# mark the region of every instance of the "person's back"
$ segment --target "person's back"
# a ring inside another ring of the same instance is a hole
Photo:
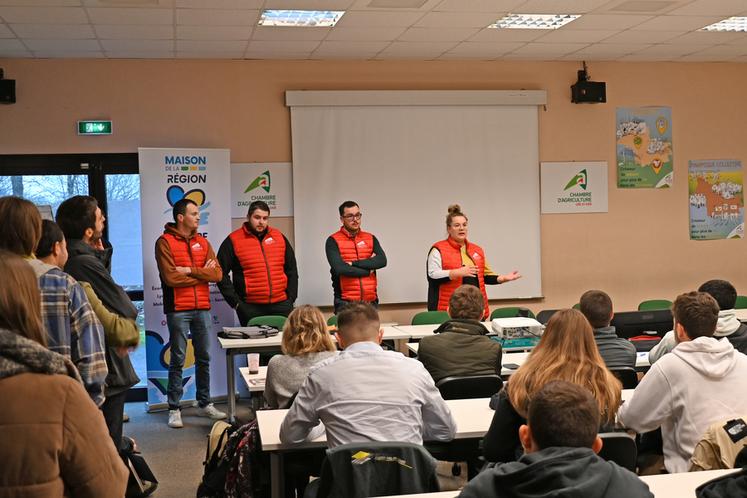
[[[612,299],[605,292],[598,290],[589,290],[582,295],[579,301],[579,309],[587,319],[593,328],[595,342],[601,356],[608,368],[622,368],[627,367],[634,368],[636,363],[636,350],[634,345],[626,339],[617,336],[615,327],[610,325],[613,315]]]

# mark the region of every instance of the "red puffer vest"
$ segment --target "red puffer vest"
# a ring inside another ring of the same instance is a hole
[[[168,231],[161,236],[168,244],[176,266],[202,268],[206,263],[209,245],[206,239],[197,233],[188,239]],[[206,281],[193,286],[168,288],[173,294],[173,311],[207,310],[211,309],[209,285]],[[162,282],[163,292],[167,292],[166,286]],[[164,305],[166,306],[166,299],[164,295]]]
[[[245,223],[242,227],[232,232],[229,236],[232,242],[235,254],[238,259],[243,271],[247,303],[268,304],[284,301],[288,298],[286,292],[288,280],[284,270],[286,245],[284,236],[280,231],[271,227],[267,227],[267,232],[261,241],[254,234],[250,232]]]
[[[461,251],[461,246],[450,237],[434,244],[433,248],[439,250],[442,262],[442,269],[447,270],[457,269],[463,266]],[[468,255],[473,261],[478,270],[477,276],[481,293],[483,294],[484,302],[484,319],[488,317],[489,313],[489,306],[484,281],[485,259],[483,249],[475,244],[466,241],[466,251]],[[454,291],[462,284],[461,278],[443,283],[439,286],[438,306],[437,310],[447,311],[449,300]]]
[[[337,244],[341,257],[345,263],[370,258],[373,253],[373,235],[360,229],[355,236],[351,236],[342,226],[339,231],[334,233],[332,237]],[[347,301],[357,301],[374,302],[377,298],[377,278],[375,272],[370,272],[369,276],[361,277],[338,276],[341,290],[341,299]]]

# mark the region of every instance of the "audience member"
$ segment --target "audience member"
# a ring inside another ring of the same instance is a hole
[[[71,359],[78,369],[84,385],[92,400],[98,405],[104,404],[104,383],[107,376],[107,366],[104,353],[105,341],[103,329],[95,314],[83,289],[72,277],[55,266],[37,260],[34,256],[42,234],[42,221],[37,207],[29,201],[16,197],[2,197],[0,202],[0,248],[25,258],[36,274],[41,294],[42,319],[47,333],[48,348]]]
[[[280,438],[283,443],[298,443],[304,441],[321,421],[326,429],[328,446],[332,448],[346,443],[375,441],[394,441],[422,444],[424,439],[434,441],[447,441],[454,438],[456,425],[448,407],[435,386],[432,378],[420,362],[396,352],[382,350],[380,344],[382,336],[378,314],[370,304],[351,303],[338,314],[338,343],[344,348],[343,352],[316,365],[310,372],[281,426]]]
[[[669,472],[686,472],[696,444],[711,424],[747,414],[747,398],[743,395],[747,390],[747,356],[737,352],[728,340],[713,337],[719,317],[719,308],[715,299],[705,292],[691,292],[677,296],[673,308],[677,346],[668,354],[655,363],[643,378],[631,397],[618,411],[618,422],[625,427],[641,433],[662,427],[664,465]]]
[[[603,444],[597,433],[600,422],[600,414],[598,404],[588,390],[575,384],[563,381],[551,381],[534,393],[528,407],[527,423],[519,428],[518,435],[526,453],[516,462],[504,463],[488,469],[469,482],[459,496],[466,498],[474,497],[561,496],[571,496],[603,498],[615,498],[623,496],[631,498],[646,498],[653,497],[646,484],[634,474],[612,462],[605,461],[597,455]]]
[[[480,321],[484,313],[484,300],[479,288],[471,285],[462,285],[454,291],[449,300],[448,311],[450,319],[435,330],[436,334],[422,339],[418,351],[418,358],[437,382],[443,378],[451,376],[462,376],[500,374],[501,368],[501,345],[485,336],[489,332]]]
[[[84,389],[77,369],[69,359],[46,348],[46,333],[42,325],[40,292],[34,272],[20,257],[4,251],[0,251],[0,352],[0,395],[3,405],[0,416],[0,496],[60,498],[67,496],[99,498],[124,496],[128,472],[110,440],[101,414]]]
[[[517,430],[525,422],[530,399],[547,383],[554,380],[564,380],[588,389],[597,401],[603,426],[614,423],[615,415],[621,400],[621,384],[605,366],[594,341],[592,328],[582,313],[576,310],[564,309],[557,312],[551,317],[539,342],[526,361],[510,378],[503,390],[491,399],[491,407],[496,410],[488,432],[483,440],[485,458],[492,462],[506,462],[515,460],[522,454]]]
[[[598,290],[589,290],[580,297],[579,308],[593,328],[594,339],[600,354],[608,368],[615,368],[626,367],[635,368],[636,360],[636,350],[634,345],[626,339],[618,337],[614,326],[610,325],[613,315],[613,308],[611,299],[605,292]]]
[[[699,286],[698,291],[707,293],[715,299],[720,309],[716,330],[712,337],[726,337],[738,351],[747,354],[747,324],[743,324],[738,320],[734,309],[737,298],[737,291],[730,282],[723,280],[710,280]],[[666,354],[672,351],[677,344],[674,330],[667,332],[662,339],[649,353],[649,362],[653,364]]]
[[[319,362],[336,354],[336,348],[329,333],[323,316],[319,309],[310,305],[303,305],[291,312],[284,326],[281,347],[283,355],[276,355],[271,358],[268,364],[264,395],[268,405],[272,408],[287,408],[290,404],[291,398],[296,394],[306,378],[310,369]]]

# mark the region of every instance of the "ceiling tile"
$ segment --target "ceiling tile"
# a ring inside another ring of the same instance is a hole
[[[34,58],[47,58],[68,59],[91,58],[104,58],[104,53],[101,51],[76,51],[66,50],[62,51],[54,50],[46,50],[42,51],[34,51]]]
[[[16,39],[0,39],[0,51],[21,51],[26,50],[26,47],[22,44],[20,40]]]
[[[722,19],[720,16],[674,16],[666,15],[664,16],[659,16],[635,26],[631,28],[632,30],[677,31],[687,31],[699,29]]]
[[[419,12],[423,13],[431,10],[442,0],[379,0],[372,6],[373,0],[354,0],[348,9],[350,11],[362,11],[393,10],[409,12]]]
[[[41,6],[45,7],[54,6],[81,6],[81,0],[0,0],[0,6]]]
[[[174,39],[174,29],[172,25],[105,25],[97,24],[94,28],[99,38],[104,39],[138,39],[151,40]]]
[[[652,46],[648,44],[593,44],[573,53],[573,55],[586,56],[586,55],[607,56],[615,58],[638,51],[644,50]]]
[[[503,42],[522,41],[527,42],[532,41],[552,31],[552,30],[517,29],[499,29],[485,28],[472,37],[469,41],[480,42]]]
[[[637,31],[627,30],[613,36],[602,41],[603,44],[610,43],[634,43],[645,44],[658,43],[669,40],[676,37],[680,36],[685,32],[679,31]]]
[[[341,27],[335,26],[326,39],[334,41],[343,41],[347,40],[354,41],[390,41],[394,40],[402,34],[408,28],[402,27],[387,27],[365,28],[366,27],[352,28]]]
[[[162,52],[156,51],[147,51],[143,52],[135,51],[105,51],[107,58],[116,59],[174,59],[174,51],[166,51]]]
[[[87,8],[88,12],[92,22],[96,24],[107,24],[122,25],[126,24],[139,25],[173,25],[173,11],[169,9],[125,8]]]
[[[449,42],[447,41],[460,42],[466,40],[478,32],[477,28],[410,28],[399,37],[398,41],[429,42]]]
[[[83,9],[74,7],[0,7],[0,18],[9,24],[16,23],[49,23],[56,24],[60,23],[65,24],[86,24],[89,22]]]
[[[642,51],[624,56],[618,59],[619,61],[624,62],[656,62],[677,61],[682,57],[677,55],[666,56],[651,54],[646,51]]]
[[[201,9],[258,9],[262,8],[263,0],[176,0],[176,7],[180,8]]]
[[[730,41],[736,41],[746,39],[747,35],[745,33],[731,32],[708,32],[694,31],[669,40],[667,43],[678,44],[684,43],[687,44],[698,44],[709,45],[726,43]]]
[[[288,27],[280,27],[256,26],[252,35],[252,39],[257,40],[320,40],[325,39],[333,28],[313,27],[304,28]]]
[[[73,24],[69,25],[63,24],[15,24],[10,26],[19,38],[49,38],[72,39],[78,39],[95,38],[95,34],[91,26],[87,24]]]
[[[33,57],[31,52],[24,50],[5,50],[0,47],[0,58],[31,58]]]
[[[177,51],[196,52],[208,52],[206,51],[223,52],[244,51],[248,42],[244,41],[238,41],[224,40],[220,41],[214,40],[177,40],[176,45]]]
[[[313,53],[314,57],[328,55],[355,56],[368,58],[375,55],[388,46],[390,42],[353,42],[331,41],[323,41]]]
[[[128,40],[120,39],[118,40],[101,40],[101,44],[104,50],[108,52],[113,51],[118,51],[122,52],[127,51],[135,51],[139,52],[154,51],[164,52],[167,51],[173,51],[174,47],[174,42],[171,40]]]
[[[248,26],[176,26],[177,39],[184,40],[239,40],[248,41],[252,33],[252,27]]]
[[[617,29],[619,30],[626,29],[652,19],[652,16],[644,15],[619,15],[597,14],[588,14],[580,17],[572,22],[572,27],[574,30],[585,29],[592,29],[596,30],[605,29]]]
[[[210,51],[206,52],[200,51],[177,51],[176,58],[181,59],[194,59],[198,60],[205,59],[242,59],[244,55],[244,51],[234,51],[222,52]]]
[[[701,51],[695,52],[690,55],[697,56],[716,56],[733,58],[747,55],[747,47],[743,47],[727,45],[719,45],[707,48]]]
[[[310,58],[312,52],[284,52],[262,51],[247,51],[242,58],[256,60],[273,60],[277,59],[288,60],[306,60]]]
[[[476,12],[503,13],[514,10],[527,0],[444,0],[432,10],[434,11]]]
[[[418,27],[443,28],[484,28],[498,20],[496,14],[491,13],[471,12],[429,12],[414,25]]]
[[[421,12],[410,12],[374,11],[369,12],[357,11],[354,11],[345,13],[335,26],[344,27],[407,27],[411,26],[419,20],[423,15]]]
[[[556,13],[577,14],[583,14],[591,11],[609,2],[609,0],[564,0],[560,1],[556,0],[530,0],[515,9],[515,13],[525,13],[552,14]]]
[[[549,56],[563,55],[580,50],[588,45],[583,43],[539,43],[533,42],[525,45],[510,53],[513,55],[541,55],[551,57]]]
[[[702,50],[704,48],[700,45],[686,45],[658,44],[659,45],[654,45],[642,51],[637,51],[632,54],[643,54],[651,56],[659,56],[667,58],[671,56],[675,58]]]
[[[96,51],[101,49],[98,41],[93,39],[73,40],[51,39],[27,39],[23,42],[30,50],[35,51]]]
[[[535,40],[541,43],[591,43],[600,41],[617,33],[617,31],[609,30],[581,30],[559,29],[554,30]]]
[[[11,31],[8,26],[4,24],[0,24],[0,38],[13,38],[16,36]]]
[[[524,42],[490,43],[474,42],[463,42],[450,50],[443,56],[447,56],[481,57],[494,58],[517,49],[525,44]]]
[[[247,51],[266,52],[276,50],[286,52],[295,52],[297,53],[310,52],[314,50],[318,47],[320,42],[316,41],[272,41],[250,40]]]
[[[747,3],[743,0],[696,0],[682,7],[672,10],[667,14],[676,15],[709,15],[719,15],[728,17],[736,15],[747,10]]]
[[[354,0],[265,0],[264,9],[293,10],[329,10],[333,11],[346,10],[353,5]]]
[[[81,0],[83,6],[88,7],[113,8],[126,8],[130,7],[134,8],[155,9],[171,9],[175,7],[175,0]]]
[[[252,26],[257,23],[259,16],[259,10],[209,10],[187,9],[177,9],[176,14],[176,21],[178,25],[206,25],[229,26]]]
[[[379,54],[377,58],[398,58],[403,57],[408,58],[419,57],[429,59],[437,57],[453,48],[457,44],[450,42],[394,42]]]

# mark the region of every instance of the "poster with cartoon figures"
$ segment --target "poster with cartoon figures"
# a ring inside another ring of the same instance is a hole
[[[664,188],[671,187],[673,183],[673,163],[671,107],[640,107],[638,108],[617,108],[616,117],[616,153],[619,188]]]
[[[688,180],[690,223],[690,238],[694,240],[705,240],[743,238],[744,234],[744,209],[743,176],[741,161],[737,160],[706,160],[694,161],[689,161]]]
[[[231,230],[229,190],[230,192],[230,149],[192,149],[140,148],[138,152],[141,190],[142,234],[144,284],[144,300],[148,402],[150,407],[156,407],[166,402],[170,353],[170,339],[163,307],[163,294],[155,257],[155,244],[167,222],[173,222],[172,205],[184,197],[193,200],[198,206],[200,215],[198,232],[208,240],[216,253],[221,243]],[[212,335],[210,346],[211,396],[226,395],[225,355],[221,349],[216,336],[223,326],[233,326],[235,321],[234,312],[225,302],[215,284],[210,284]],[[183,371],[184,394],[182,400],[195,399],[195,358],[191,340],[188,341]]]

